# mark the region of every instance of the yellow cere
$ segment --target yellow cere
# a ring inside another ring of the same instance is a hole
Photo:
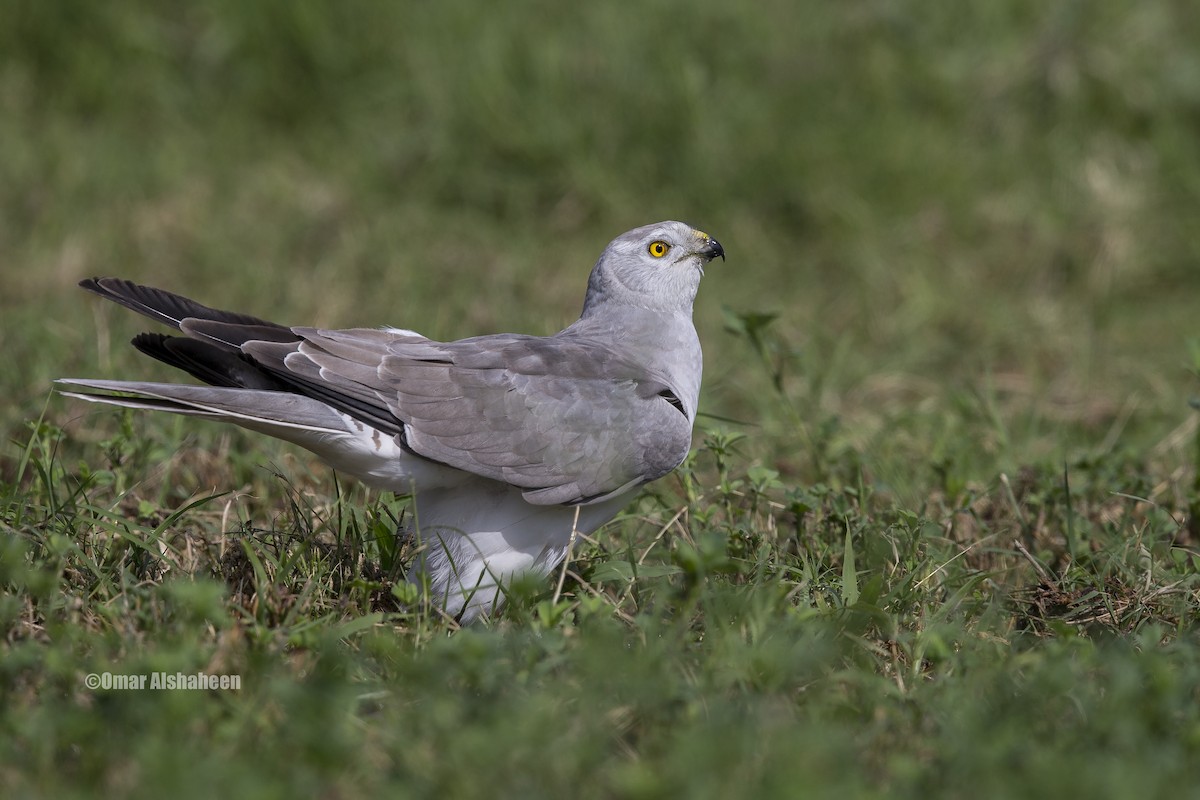
[[[699,230],[694,229],[693,232],[696,237],[707,242],[712,238],[707,233]]]

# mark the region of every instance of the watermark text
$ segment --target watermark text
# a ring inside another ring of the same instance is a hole
[[[157,672],[134,674],[103,672],[101,673],[90,673],[84,677],[84,686],[90,690],[121,691],[207,691],[211,690],[236,691],[241,690],[241,676],[236,674],[182,673]]]

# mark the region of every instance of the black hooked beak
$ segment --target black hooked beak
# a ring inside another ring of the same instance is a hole
[[[724,262],[725,258],[725,253],[721,244],[716,239],[709,237],[702,248],[697,252],[705,257],[709,262],[719,256]]]

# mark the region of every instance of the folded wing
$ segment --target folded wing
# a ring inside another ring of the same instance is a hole
[[[364,330],[335,331],[295,328],[301,343],[246,341],[241,350],[285,380],[294,379],[302,392],[319,391],[319,396],[350,414],[367,409],[377,418],[385,411],[402,426],[397,434],[406,449],[431,460],[520,487],[529,502],[541,504],[596,502],[667,474],[683,460],[690,443],[691,422],[662,395],[663,382],[595,342],[568,337],[490,336],[447,343],[406,339],[388,331]]]

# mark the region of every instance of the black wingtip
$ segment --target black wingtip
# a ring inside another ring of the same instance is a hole
[[[183,319],[194,318],[243,325],[261,326],[276,329],[287,329],[274,323],[249,315],[211,308],[181,295],[137,283],[126,279],[111,277],[92,277],[80,281],[79,286],[84,289],[178,330]]]
[[[111,279],[98,276],[95,276],[79,281],[78,286],[93,293],[103,296],[107,296],[108,292],[103,287],[102,282]]]
[[[183,337],[170,336],[159,333],[141,333],[133,338],[131,343],[140,352],[164,363],[183,370],[203,382],[220,387],[278,391],[287,391],[289,387],[239,352],[229,352],[214,344]]]
[[[87,290],[107,295],[116,293],[114,287],[143,288],[131,281],[124,279],[106,276],[94,276],[80,280],[78,285]]]

